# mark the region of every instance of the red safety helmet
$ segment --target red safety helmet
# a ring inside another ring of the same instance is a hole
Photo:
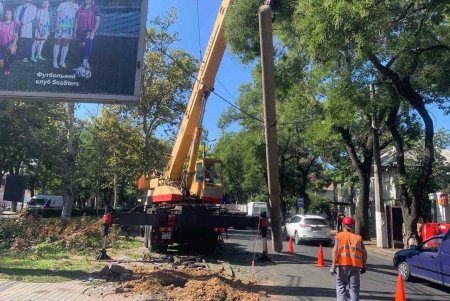
[[[354,223],[354,221],[352,217],[347,216],[345,217],[344,217],[342,221],[342,225],[353,225]]]

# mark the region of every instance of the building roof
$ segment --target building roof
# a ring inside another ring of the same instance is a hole
[[[450,149],[444,149],[441,151],[441,155],[445,158],[445,162],[444,164],[448,166],[450,166]]]
[[[395,158],[396,151],[394,147],[392,147],[392,148],[384,152],[380,157],[382,166],[385,167],[391,166],[395,166],[396,164],[396,156]],[[442,149],[441,148],[440,153],[444,158],[444,163],[445,165],[450,167],[450,150],[448,149]],[[410,159],[413,159],[413,155],[411,153],[406,152],[404,156]]]

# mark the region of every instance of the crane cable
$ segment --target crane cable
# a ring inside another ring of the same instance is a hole
[[[176,59],[174,58],[158,45],[157,44],[150,36],[149,39],[157,49],[159,51],[169,58],[171,60],[183,71],[190,77],[194,79],[197,82],[203,85],[203,86],[207,87],[207,85],[205,84],[194,75],[188,70],[186,68],[183,64]],[[231,106],[235,108],[249,117],[262,123],[264,123],[265,122],[261,119],[247,112],[240,108],[235,104],[229,101],[219,94],[212,89],[211,93],[215,95],[227,103]]]
[[[201,63],[203,57],[201,45],[201,35],[200,28],[199,5],[198,0],[196,0],[197,8],[197,18],[198,36],[199,56],[199,60]]]
[[[154,45],[157,50],[166,56],[172,61],[183,71],[190,77],[199,83],[206,87],[208,86],[205,84],[194,75],[179,61],[169,54],[156,43],[152,38],[153,37],[148,36],[150,42]],[[211,93],[234,108],[248,117],[263,124],[264,124],[264,120],[249,113],[219,94],[212,89]],[[313,121],[317,121],[317,117],[309,121],[307,120],[295,122],[277,123],[277,121],[271,124],[266,127],[272,127],[276,125],[280,126],[285,125],[300,125],[303,123],[308,123]]]

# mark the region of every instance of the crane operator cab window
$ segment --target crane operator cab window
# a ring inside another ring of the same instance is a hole
[[[210,184],[215,185],[222,186],[222,166],[221,162],[203,162],[203,164],[201,163],[197,163],[196,179],[198,182],[204,180],[206,184]]]

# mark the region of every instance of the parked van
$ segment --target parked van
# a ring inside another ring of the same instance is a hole
[[[260,216],[261,212],[265,212],[269,217],[270,213],[266,202],[250,202],[246,204],[222,204],[220,205],[227,209],[227,211],[232,212],[235,214],[240,214],[250,216]]]
[[[251,202],[247,204],[247,215],[250,216],[260,216],[261,212],[266,212],[267,216],[269,216],[270,215],[267,204],[266,202]]]
[[[37,195],[33,197],[32,197],[29,202],[28,202],[26,207],[30,209],[62,209],[63,207],[64,201],[63,196],[51,195]]]

